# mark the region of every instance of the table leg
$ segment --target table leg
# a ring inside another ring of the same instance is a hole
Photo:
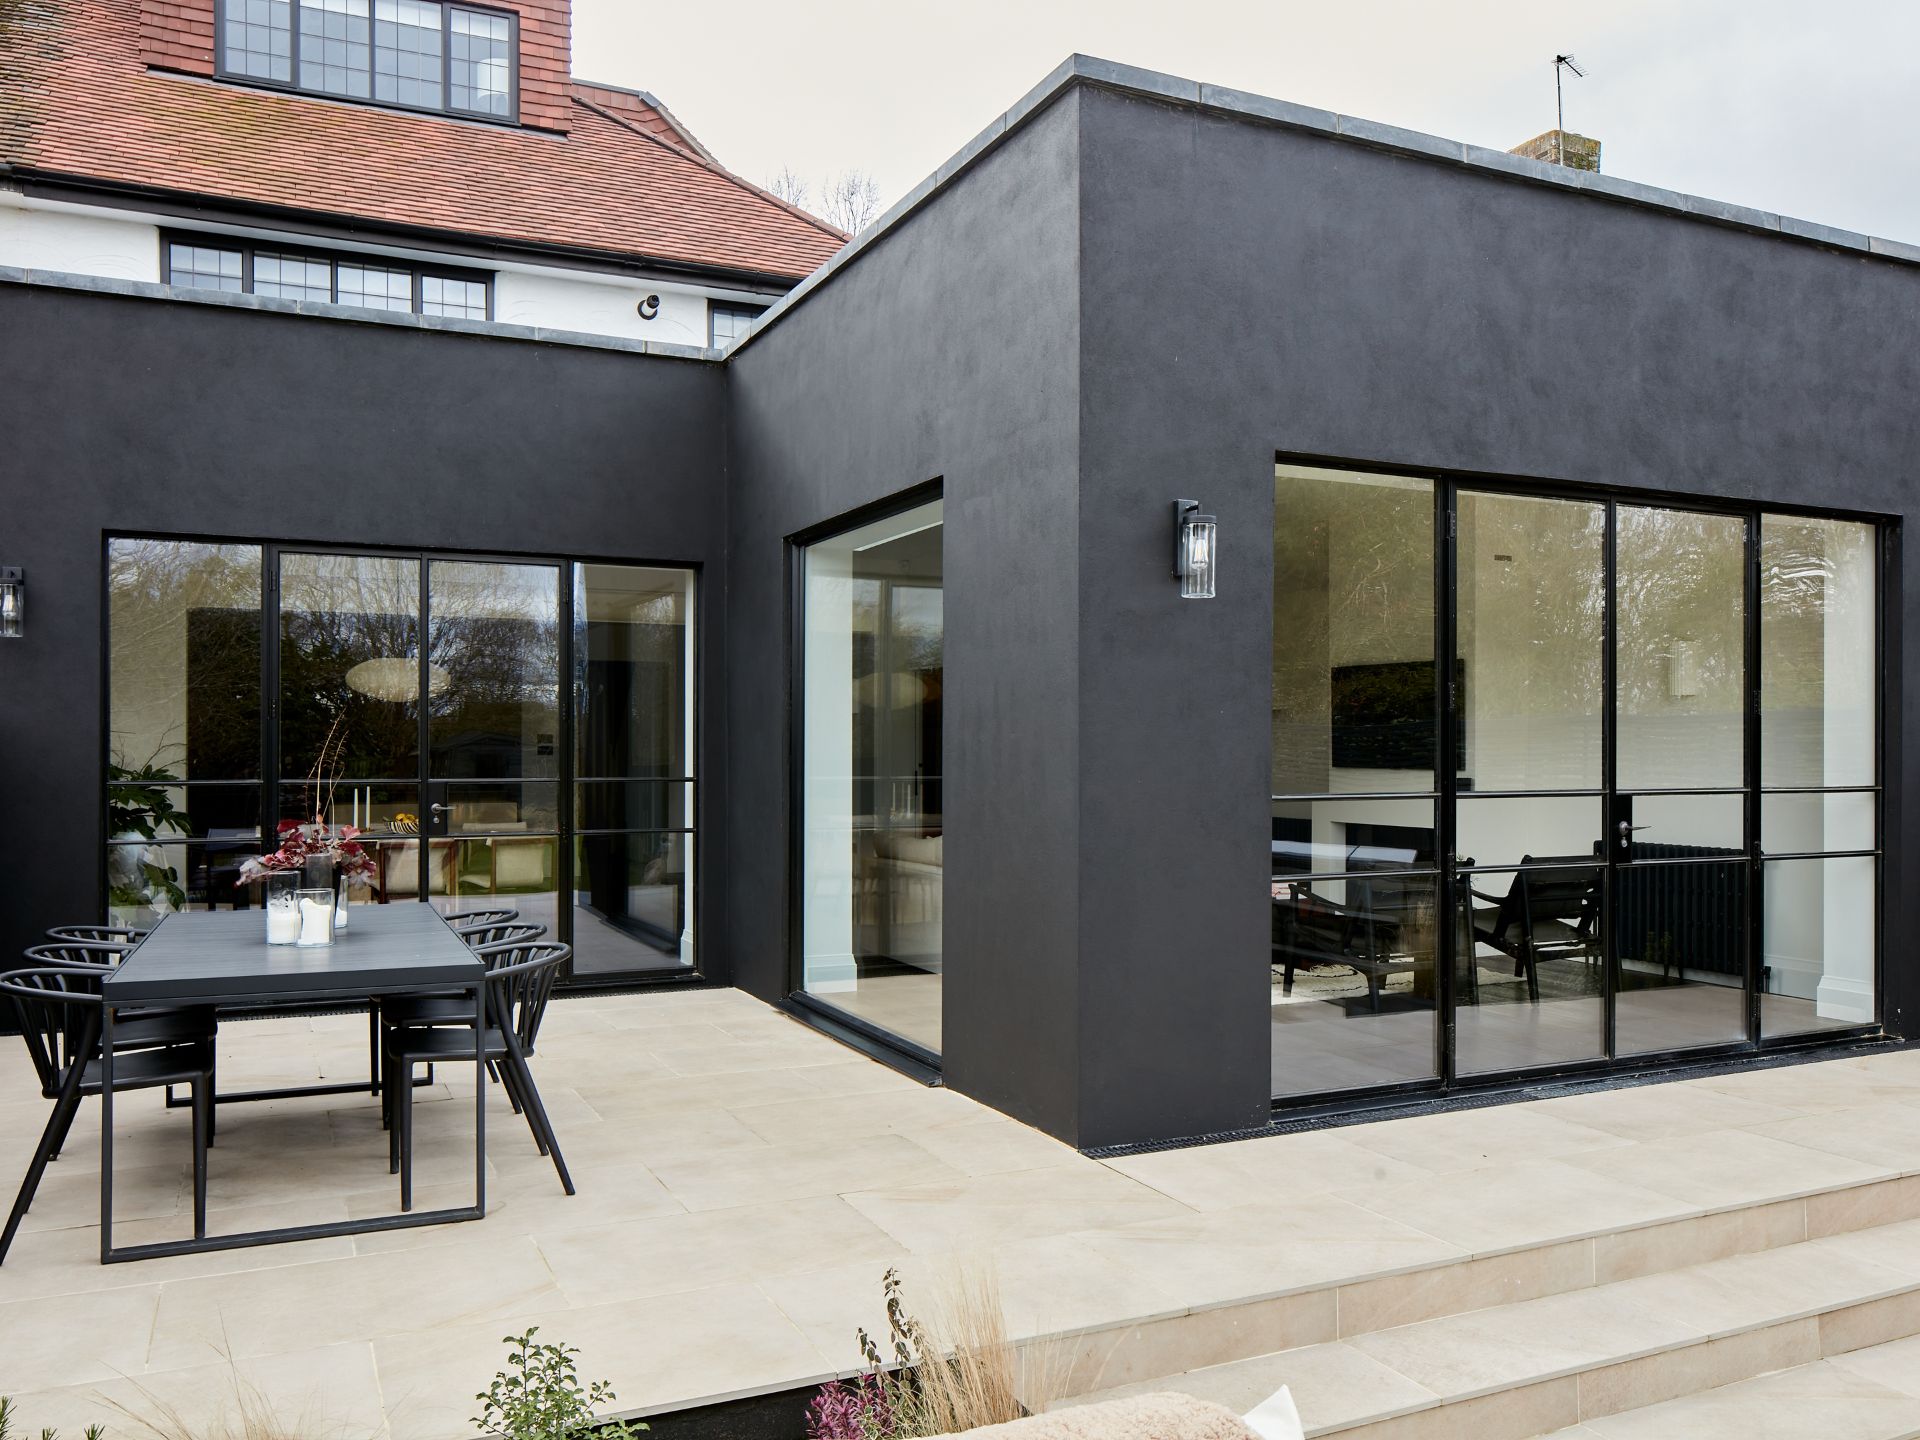
[[[475,1130],[475,1208],[483,1217],[485,1213],[485,1182],[486,1168],[485,1145],[485,1117],[488,1082],[485,1069],[486,985],[484,980],[474,986],[476,1052],[474,1074],[476,1097]]]
[[[112,1179],[113,1169],[114,1027],[115,1009],[110,1003],[103,1003],[100,1038],[101,1048],[101,1147],[100,1170],[101,1201],[100,1242],[102,1264],[108,1263],[112,1255]]]

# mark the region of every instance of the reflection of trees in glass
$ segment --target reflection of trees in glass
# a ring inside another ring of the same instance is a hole
[[[550,778],[557,774],[559,643],[557,572],[545,567],[436,562],[431,573],[429,660],[447,675],[444,686],[429,697],[433,774],[445,777]]]
[[[1698,672],[1698,697],[1684,697],[1699,711],[1739,710],[1744,680],[1744,522],[1737,517],[1625,506],[1619,509],[1616,569],[1618,653],[1616,665],[1619,710],[1624,714],[1656,713],[1679,703],[1669,689],[1676,643],[1689,645]]]
[[[135,770],[152,765],[185,779],[255,778],[259,769],[260,581],[261,552],[257,547],[118,538],[108,545],[111,764]]]
[[[417,659],[419,638],[419,577],[417,561],[373,557],[286,555],[282,562],[280,684],[281,696],[281,776],[303,777],[336,720],[345,729],[344,780],[409,779],[418,774],[418,700],[379,699],[351,689],[346,672],[368,659]]]

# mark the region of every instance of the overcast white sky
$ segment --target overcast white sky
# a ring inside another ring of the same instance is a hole
[[[761,184],[784,164],[812,180],[853,166],[872,173],[890,204],[1074,50],[1504,149],[1553,125],[1552,55],[1571,51],[1590,75],[1567,83],[1567,127],[1601,138],[1609,174],[1920,243],[1920,0],[1315,0],[983,0],[941,5],[918,0],[744,0],[669,6],[650,0],[574,0],[576,74],[653,91],[732,169]]]

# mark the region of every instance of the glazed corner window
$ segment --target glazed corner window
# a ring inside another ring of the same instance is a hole
[[[163,283],[178,287],[217,290],[383,311],[488,320],[491,308],[491,281],[483,274],[431,273],[400,264],[371,262],[364,258],[313,253],[291,253],[239,245],[215,246],[184,240],[168,240],[164,245]]]
[[[746,336],[756,318],[763,313],[766,307],[747,306],[710,301],[709,309],[710,321],[709,345],[713,348],[726,348]]]
[[[513,15],[433,0],[223,0],[221,22],[221,69],[226,76],[289,86],[316,93],[406,107],[511,120],[515,115],[516,20]]]

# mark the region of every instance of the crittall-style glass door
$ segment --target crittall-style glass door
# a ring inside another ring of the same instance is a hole
[[[1283,462],[1276,468],[1273,735],[1273,1080],[1276,1099],[1482,1080],[1732,1049],[1875,1023],[1878,991],[1878,529],[1871,523],[1470,484]]]

